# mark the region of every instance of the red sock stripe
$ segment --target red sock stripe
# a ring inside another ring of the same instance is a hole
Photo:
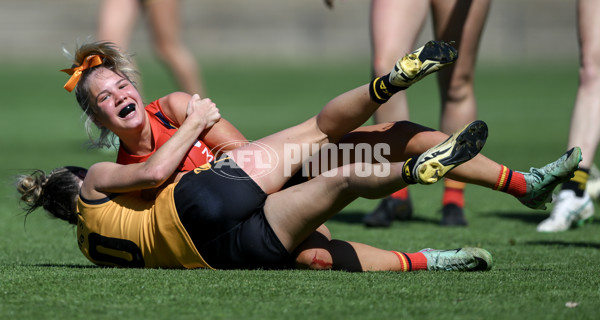
[[[521,197],[525,195],[527,191],[527,184],[524,177],[522,173],[513,171],[502,165],[501,167],[501,171],[494,189],[503,192],[510,194],[517,197]]]
[[[508,170],[508,178],[507,176],[506,181],[504,187],[500,190],[504,192],[506,192],[507,191],[512,179],[513,171],[509,169]]]
[[[400,252],[394,251],[392,251],[393,253],[397,255],[398,259],[400,260],[401,272],[407,272],[412,270],[412,264],[410,258],[405,254]]]
[[[505,165],[501,165],[501,170],[496,184],[494,188],[494,190],[506,191],[506,187],[509,185],[511,177],[512,177],[512,170],[508,169]]]

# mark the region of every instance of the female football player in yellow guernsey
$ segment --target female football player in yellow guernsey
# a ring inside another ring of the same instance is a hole
[[[301,161],[286,163],[286,145],[322,145],[337,141],[367,120],[375,109],[397,90],[405,88],[427,74],[452,61],[453,49],[442,43],[433,42],[402,59],[389,76],[336,97],[316,116],[299,125],[226,153],[224,157],[184,175],[181,181],[163,189],[154,201],[143,201],[136,190],[155,187],[162,184],[171,175],[201,132],[218,122],[220,116],[212,101],[195,96],[188,104],[187,117],[177,132],[144,163],[132,164],[98,163],[88,170],[71,167],[57,169],[47,176],[40,171],[20,179],[18,187],[30,213],[40,205],[54,215],[78,226],[78,241],[83,252],[92,262],[103,265],[185,268],[207,267],[218,268],[294,268],[294,252],[325,221],[359,196],[371,198],[384,196],[392,190],[413,183],[432,184],[458,165],[474,157],[482,147],[488,131],[484,123],[475,121],[449,138],[444,134],[406,122],[394,124],[413,134],[407,138],[398,138],[405,144],[387,158],[391,161],[403,161],[408,153],[422,150],[420,155],[410,158],[404,163],[356,163],[334,168],[311,180],[280,191],[286,181],[314,151],[301,155]],[[426,249],[416,253],[405,253],[377,249],[363,244],[330,239],[330,245],[318,251],[313,260],[321,267],[356,271],[379,270],[470,270],[491,268],[491,258],[485,250],[474,248],[445,251]],[[514,172],[480,155],[449,174],[459,180],[501,190],[514,195],[530,207],[542,207],[556,184],[570,176],[580,160],[580,151],[575,148],[553,163],[529,173]],[[126,106],[105,105],[101,102],[119,99],[115,93],[130,85],[123,76],[100,66],[91,75],[103,81],[90,81],[90,87],[98,104],[97,117],[105,122],[119,121],[119,111]],[[406,71],[406,60],[416,61],[414,72]],[[441,143],[428,150],[422,146]],[[521,185],[510,185],[521,178]],[[387,165],[387,174],[380,174]]]

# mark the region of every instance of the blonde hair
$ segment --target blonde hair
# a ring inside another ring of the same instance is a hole
[[[86,117],[85,123],[85,127],[92,146],[100,148],[114,146],[114,136],[111,131],[103,127],[96,126],[100,132],[98,138],[94,139],[94,132],[93,128],[94,122],[94,117],[97,107],[91,94],[88,82],[89,75],[99,67],[104,67],[124,77],[131,82],[136,89],[138,89],[139,73],[135,67],[130,55],[128,55],[119,50],[117,46],[110,42],[103,41],[86,43],[78,47],[73,55],[63,48],[65,55],[70,56],[73,61],[73,66],[80,66],[86,58],[91,55],[100,55],[102,58],[102,64],[90,69],[84,70],[79,81],[76,86],[74,91],[78,103]]]
[[[76,170],[84,170],[83,168],[71,167],[63,167],[53,170],[49,175],[41,170],[36,170],[28,175],[19,175],[16,179],[16,189],[21,195],[20,199],[23,205],[24,210],[27,216],[38,208],[42,207],[53,216],[73,224],[77,224],[77,207],[76,203],[80,188],[80,183],[81,179],[73,172]]]

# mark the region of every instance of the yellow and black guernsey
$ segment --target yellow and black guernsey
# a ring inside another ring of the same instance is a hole
[[[78,216],[77,231],[78,245],[83,254],[92,262],[98,265],[105,266],[148,268],[211,268],[197,251],[191,239],[179,219],[173,198],[174,183],[160,191],[155,200],[144,200],[139,192],[117,194],[101,200],[91,201],[79,198],[78,203]]]

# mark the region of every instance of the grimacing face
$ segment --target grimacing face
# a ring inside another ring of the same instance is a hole
[[[118,135],[125,130],[134,129],[144,125],[145,117],[144,105],[140,93],[132,83],[125,77],[109,69],[103,67],[99,67],[90,74],[87,80],[90,94],[91,103],[96,106],[94,111],[96,124],[107,128]]]

